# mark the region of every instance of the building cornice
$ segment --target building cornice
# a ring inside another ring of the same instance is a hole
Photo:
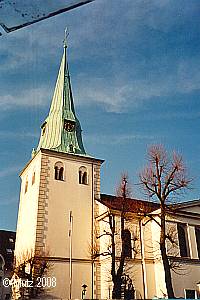
[[[52,150],[46,149],[41,148],[28,162],[22,170],[19,175],[20,177],[23,173],[35,158],[35,157],[39,156],[40,153],[45,154],[62,159],[66,158],[72,161],[78,161],[83,162],[83,161],[87,163],[93,163],[101,165],[105,160],[99,159],[92,157],[83,155],[73,154],[64,153]]]
[[[181,263],[190,264],[200,265],[200,259],[195,259],[188,257],[180,257],[168,256],[168,258],[169,260]]]
[[[101,164],[105,161],[104,160],[95,158],[93,157],[87,156],[89,155],[72,154],[60,152],[53,150],[45,149],[41,148],[40,150],[42,154],[43,153],[48,154],[55,157],[66,158],[73,161],[79,161],[83,162],[83,161],[91,163],[91,162]]]

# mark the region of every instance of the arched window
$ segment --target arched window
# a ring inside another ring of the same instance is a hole
[[[58,180],[59,179],[59,175],[58,168],[59,167],[55,166],[55,179]]]
[[[88,183],[88,178],[87,171],[86,167],[83,166],[79,168],[79,184],[82,184],[87,185]]]
[[[28,179],[26,177],[25,188],[25,194],[28,190]]]
[[[63,163],[61,162],[57,162],[54,167],[54,178],[57,180],[63,181],[64,179],[64,170]]]
[[[46,130],[46,126],[47,122],[45,121],[42,125],[41,127],[42,131],[42,136],[44,136]]]
[[[82,176],[82,184],[85,184],[86,186],[87,182],[87,172],[84,172]]]
[[[64,168],[62,166],[59,170],[59,180],[63,180],[63,178]]]
[[[35,182],[35,172],[34,170],[32,177],[32,186]]]
[[[124,245],[124,251],[125,257],[132,258],[132,253],[131,238],[131,232],[127,229],[125,229],[123,233]]]
[[[82,182],[82,172],[83,171],[79,170],[79,184],[83,183]]]

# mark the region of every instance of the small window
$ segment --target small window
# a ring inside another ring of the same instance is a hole
[[[46,130],[46,126],[45,125],[42,129],[42,136],[44,136]]]
[[[132,258],[132,253],[131,238],[131,232],[127,229],[125,229],[123,233],[124,245],[124,251],[125,257],[130,258]]]
[[[41,127],[42,131],[42,135],[43,137],[46,131],[46,126],[47,122],[44,122]]]
[[[64,179],[64,170],[63,163],[61,162],[57,162],[54,167],[54,178],[57,180],[63,181]]]
[[[25,186],[25,194],[28,190],[28,179],[26,179]]]
[[[72,153],[74,152],[74,148],[72,144],[70,144],[69,147],[69,152],[73,152]]]
[[[35,182],[35,170],[32,176],[32,186]]]
[[[79,184],[82,184],[87,185],[88,183],[88,178],[87,171],[86,167],[83,167],[83,166],[79,168]]]
[[[186,233],[187,233],[186,229],[186,224],[182,224],[178,223],[177,225],[178,235],[179,242],[180,254],[181,257],[189,257],[188,244],[187,237]]]
[[[197,297],[196,298],[197,294],[196,296],[196,290],[185,289],[185,298],[188,299],[196,299]]]

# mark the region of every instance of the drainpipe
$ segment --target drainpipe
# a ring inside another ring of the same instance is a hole
[[[140,240],[141,256],[141,261],[142,271],[143,287],[143,292],[144,298],[142,299],[147,299],[147,291],[146,274],[146,269],[144,255],[144,251],[143,234],[143,227],[142,220],[139,220],[140,234]]]

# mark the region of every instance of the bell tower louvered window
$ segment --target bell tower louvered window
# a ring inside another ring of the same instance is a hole
[[[79,168],[79,184],[83,184],[86,185],[88,184],[88,177],[87,168],[83,166]]]
[[[57,180],[63,181],[64,179],[64,167],[62,162],[57,162],[54,167],[54,179]]]

